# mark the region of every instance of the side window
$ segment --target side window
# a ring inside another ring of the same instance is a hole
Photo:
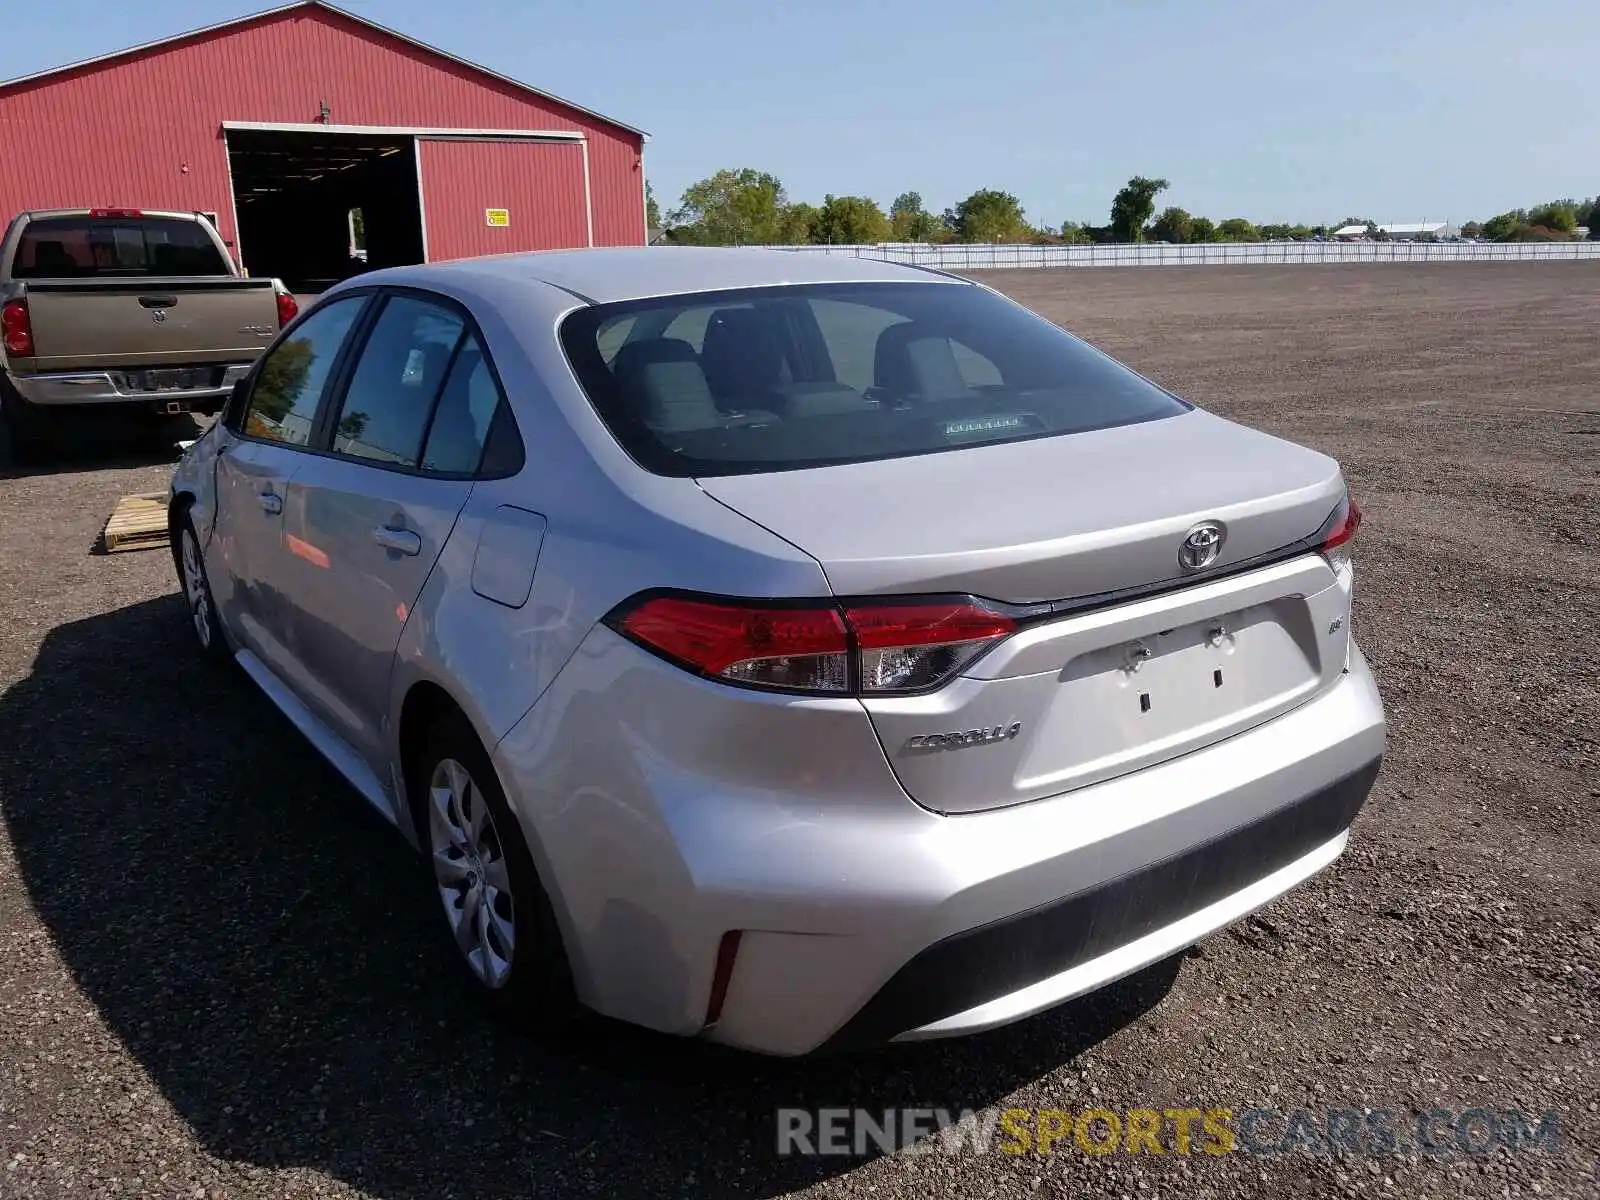
[[[989,359],[961,343],[951,340],[951,348],[962,378],[969,387],[978,388],[1003,386],[1003,380],[997,366]]]
[[[406,296],[391,296],[385,303],[355,365],[334,426],[333,449],[342,455],[414,468],[418,463],[425,431],[456,345],[465,329],[462,319],[438,306]]]
[[[702,350],[710,318],[716,310],[713,306],[688,309],[676,316],[663,332],[663,336],[688,342],[698,353]]]
[[[249,436],[302,446],[308,444],[320,397],[338,351],[367,300],[367,296],[354,296],[336,301],[307,317],[287,340],[282,341],[268,353],[259,368],[243,420],[242,432]]]
[[[462,343],[446,381],[430,428],[422,462],[423,470],[453,474],[472,474],[478,471],[496,414],[504,402],[477,337],[469,334]]]
[[[836,380],[864,394],[875,384],[876,359],[879,336],[891,325],[904,323],[903,316],[883,308],[818,297],[809,302],[833,366]]]
[[[608,365],[612,363],[637,323],[636,317],[628,315],[605,324],[597,334],[597,339],[602,357]]]

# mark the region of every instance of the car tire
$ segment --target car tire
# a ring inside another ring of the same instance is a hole
[[[176,523],[177,543],[174,547],[174,554],[184,601],[194,635],[202,656],[209,662],[220,664],[231,661],[232,656],[219,622],[196,530],[187,508]]]
[[[433,721],[414,767],[410,792],[416,799],[418,833],[443,914],[453,957],[474,989],[498,1015],[535,1034],[554,1032],[570,1023],[578,1008],[558,923],[517,821],[510,810],[488,756],[465,716],[450,710]]]

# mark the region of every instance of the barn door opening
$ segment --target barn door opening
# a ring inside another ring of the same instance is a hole
[[[246,271],[255,276],[276,276],[297,292],[317,292],[364,270],[423,262],[424,250],[415,143],[411,136],[280,130],[228,129],[226,134],[238,228],[238,243]]]

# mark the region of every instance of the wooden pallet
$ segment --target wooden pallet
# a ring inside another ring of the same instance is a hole
[[[103,530],[103,545],[105,553],[162,547],[169,545],[167,498],[165,492],[125,496],[116,505]]]

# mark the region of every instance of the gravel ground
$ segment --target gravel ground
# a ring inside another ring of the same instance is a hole
[[[163,487],[171,464],[88,458],[0,482],[0,1196],[762,1196],[1600,1196],[1600,685],[1600,401],[1600,267],[1476,265],[996,274],[991,281],[1195,401],[1339,455],[1369,516],[1359,542],[1356,627],[1390,705],[1390,757],[1343,860],[1305,888],[1189,953],[1083,1001],[983,1038],[801,1063],[761,1060],[595,1022],[557,1045],[515,1036],[482,1016],[451,977],[425,882],[397,841],[242,680],[202,669],[190,649],[166,554],[90,555],[91,543],[117,496]],[[1088,1155],[1063,1142],[1052,1155],[904,1154],[818,1159],[774,1154],[776,1107],[1389,1108],[1558,1110],[1562,1141],[1555,1153],[1423,1156]]]

